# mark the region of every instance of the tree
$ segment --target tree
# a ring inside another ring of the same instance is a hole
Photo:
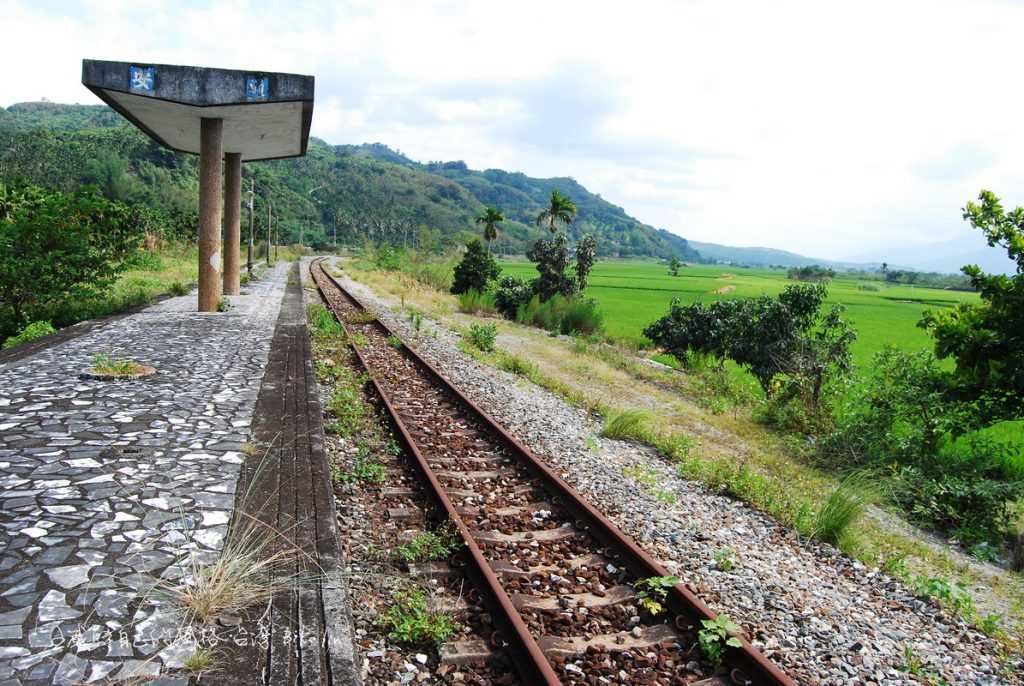
[[[773,382],[780,375],[787,375],[790,381],[788,393],[798,388],[812,404],[817,404],[828,378],[845,374],[850,367],[849,347],[856,335],[842,317],[842,306],[836,305],[822,317],[819,311],[828,294],[824,285],[790,285],[777,297],[768,296],[685,306],[674,300],[669,313],[646,328],[643,335],[682,361],[691,352],[709,355],[719,360],[730,359],[748,369],[758,381],[767,396],[771,397],[777,389]]]
[[[485,291],[489,282],[497,278],[500,272],[500,268],[491,254],[484,249],[479,239],[474,238],[466,244],[466,251],[461,262],[454,268],[454,277],[451,292],[455,294],[462,294],[472,289],[481,292]]]
[[[981,190],[977,202],[968,202],[963,210],[963,218],[984,234],[990,247],[1002,247],[1017,265],[1014,276],[985,274],[978,265],[966,265],[961,269],[981,296],[981,304],[962,303],[952,309],[926,312],[919,325],[931,332],[935,340],[936,355],[940,358],[952,357],[956,362],[956,394],[967,399],[983,399],[987,408],[985,416],[989,422],[1019,415],[1024,408],[1024,208],[1019,207],[1009,212],[1004,211],[998,198],[991,191]]]
[[[677,257],[673,255],[669,263],[669,274],[674,277],[679,277],[679,271],[682,265],[680,261]]]
[[[577,207],[568,197],[561,194],[557,189],[553,189],[550,197],[549,206],[538,214],[536,221],[538,227],[546,223],[551,234],[554,235],[557,230],[557,223],[561,222],[567,225],[573,221],[577,213]]]
[[[688,363],[690,353],[711,357],[721,366],[729,353],[729,345],[732,334],[732,324],[742,303],[738,300],[715,301],[707,305],[697,302],[685,306],[677,299],[672,299],[669,313],[645,328],[643,335],[684,364]]]
[[[560,294],[567,297],[573,295],[576,291],[577,286],[572,277],[566,274],[569,263],[566,236],[560,233],[550,240],[539,239],[526,254],[528,258],[536,263],[536,268],[540,275],[533,283],[533,289],[542,302],[548,300],[556,294]]]
[[[483,224],[484,228],[484,238],[487,242],[488,253],[491,253],[491,243],[496,239],[498,234],[497,225],[505,219],[504,215],[498,209],[491,207],[487,207],[483,213],[475,218],[475,224]]]
[[[139,249],[143,235],[138,213],[123,204],[106,200],[93,189],[86,188],[71,194],[56,193],[33,187],[11,189],[0,186],[0,270],[0,299],[10,310],[10,322],[18,328],[41,316],[46,309],[65,301],[95,296],[113,283]]]
[[[888,270],[888,263],[884,261],[881,265],[881,272],[883,276],[887,274]]]
[[[576,274],[578,289],[581,293],[586,289],[588,276],[594,264],[596,255],[596,240],[592,235],[586,234],[577,245],[576,252]]]
[[[789,269],[787,273],[787,279],[794,280],[812,282],[827,282],[832,280],[836,274],[833,269],[824,267],[817,265],[807,265],[809,266],[794,267]]]
[[[129,165],[127,160],[114,152],[108,151],[102,151],[96,157],[89,159],[85,166],[82,176],[83,183],[95,185],[106,198],[125,202],[130,200],[139,193],[139,187],[135,179],[127,174]]]

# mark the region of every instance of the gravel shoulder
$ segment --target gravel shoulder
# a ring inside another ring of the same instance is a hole
[[[393,312],[394,304],[344,275],[340,280],[380,314],[383,319],[447,374],[462,390],[561,472],[562,476],[689,585],[716,611],[728,613],[764,652],[802,684],[888,684],[915,683],[1022,684],[1020,659],[1001,660],[997,643],[931,603],[917,599],[903,583],[842,554],[832,547],[799,537],[743,503],[707,492],[700,484],[682,479],[654,450],[636,444],[599,438],[599,421],[547,391],[507,373],[479,364],[458,350],[459,335],[426,319],[417,337],[404,317]],[[670,504],[622,473],[629,468],[656,474],[660,491],[675,496]],[[725,553],[735,563],[729,572],[719,568],[714,555]],[[917,676],[902,670],[918,659],[922,665]]]

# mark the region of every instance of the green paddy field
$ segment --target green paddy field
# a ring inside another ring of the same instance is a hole
[[[639,340],[645,327],[668,311],[670,300],[677,298],[686,303],[778,293],[793,281],[787,279],[784,271],[742,268],[719,265],[693,265],[682,268],[678,277],[668,275],[666,266],[652,261],[606,261],[599,261],[593,269],[586,295],[597,300],[604,314],[607,333],[616,338],[627,340]],[[890,343],[908,351],[931,347],[930,336],[916,326],[924,310],[954,306],[960,302],[978,302],[977,293],[888,284],[882,281],[865,281],[839,277],[829,284],[829,299],[847,306],[846,314],[859,335],[853,349],[855,363],[860,367],[869,365],[874,354]],[[537,274],[531,263],[510,261],[502,263],[503,273],[532,279]],[[865,285],[879,290],[864,290]]]

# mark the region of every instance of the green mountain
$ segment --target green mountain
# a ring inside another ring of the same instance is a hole
[[[540,179],[501,170],[472,171],[462,162],[416,162],[382,144],[332,146],[314,137],[304,158],[246,164],[244,186],[255,180],[254,223],[257,237],[265,234],[268,201],[285,241],[313,243],[356,242],[364,238],[432,249],[456,244],[480,233],[473,220],[487,205],[497,206],[507,215],[494,250],[504,253],[521,253],[542,234],[533,221],[555,187],[577,203],[578,217],[568,230],[571,239],[594,233],[600,255],[670,257],[693,261],[701,259],[684,238],[642,223],[568,177]],[[17,104],[0,111],[0,178],[22,177],[37,184],[66,189],[85,183],[97,184],[107,196],[185,217],[184,226],[196,210],[197,158],[162,149],[103,105],[64,105],[46,102]]]

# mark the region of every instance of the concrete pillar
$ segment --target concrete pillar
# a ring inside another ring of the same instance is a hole
[[[228,295],[238,295],[240,291],[240,216],[241,184],[241,153],[226,153],[225,158],[224,226],[223,265],[223,292]]]
[[[200,230],[199,237],[198,309],[202,312],[217,312],[221,291],[220,264],[220,245],[222,202],[223,153],[222,144],[223,120],[218,118],[201,118],[199,213]]]

